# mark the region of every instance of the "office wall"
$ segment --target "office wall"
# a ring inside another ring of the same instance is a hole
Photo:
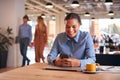
[[[25,14],[25,10],[23,9],[25,9],[24,4],[25,4],[25,0],[0,0],[0,27],[4,28],[6,29],[9,25],[12,29],[13,27],[13,37],[15,38],[17,36],[18,30],[18,25],[21,24],[23,15]],[[20,65],[21,56],[19,54],[19,45],[14,43],[13,44],[9,49],[8,57],[7,66],[9,67],[13,67],[13,66],[15,67],[19,65]]]

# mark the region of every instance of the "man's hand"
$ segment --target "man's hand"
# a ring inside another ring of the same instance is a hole
[[[71,67],[76,67],[80,66],[80,60],[73,58],[64,58],[62,61],[62,66]]]
[[[61,58],[57,58],[54,62],[55,66],[57,66],[61,67],[62,65],[62,59]]]
[[[62,58],[57,58],[54,63],[56,67],[57,66],[63,67],[61,66],[66,67],[76,67],[80,66],[80,60],[73,58],[66,58],[60,59]]]
[[[32,43],[28,43],[30,44],[27,46],[32,47]]]

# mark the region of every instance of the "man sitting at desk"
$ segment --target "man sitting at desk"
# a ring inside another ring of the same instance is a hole
[[[96,59],[95,57],[95,53],[94,49],[93,42],[91,35],[87,32],[80,31],[79,29],[81,24],[81,20],[78,14],[74,13],[69,13],[65,18],[65,32],[58,34],[55,40],[52,48],[49,54],[48,55],[47,60],[48,58],[48,63],[51,64],[55,65],[56,66],[64,66],[68,67],[79,66],[82,68],[85,68],[87,62],[88,63],[95,63]],[[68,55],[68,58],[62,58],[56,56],[60,55],[64,55],[62,54]]]

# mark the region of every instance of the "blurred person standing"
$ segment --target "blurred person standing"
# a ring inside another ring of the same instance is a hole
[[[44,48],[47,43],[47,31],[46,26],[44,22],[44,19],[40,16],[38,16],[37,21],[38,22],[36,26],[34,38],[35,52],[35,60],[36,62],[40,62],[40,59],[42,59],[42,62],[46,62],[43,60],[45,59],[43,54]]]
[[[112,47],[114,42],[113,41],[109,35],[107,35],[107,37],[105,39],[105,43],[106,47],[112,48],[110,47]]]
[[[19,31],[18,34],[20,45],[20,51],[23,58],[22,62],[22,66],[25,66],[26,65],[26,61],[27,61],[27,65],[29,65],[30,61],[30,59],[28,59],[27,54],[27,50],[28,44],[29,46],[32,39],[32,35],[31,26],[28,24],[27,23],[29,19],[27,15],[26,14],[23,18],[23,25],[22,23],[19,27]]]
[[[96,52],[99,46],[99,42],[95,34],[93,37],[93,40],[95,51]]]
[[[100,44],[99,48],[100,54],[103,54],[104,50],[105,42],[104,37],[105,36],[101,35]]]

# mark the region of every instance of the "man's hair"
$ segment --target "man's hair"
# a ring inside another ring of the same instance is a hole
[[[25,16],[24,14],[23,19],[25,19],[29,20],[29,18],[26,14]]]
[[[81,23],[82,25],[80,17],[78,14],[74,13],[68,13],[64,20],[75,19],[77,19],[80,25]]]

